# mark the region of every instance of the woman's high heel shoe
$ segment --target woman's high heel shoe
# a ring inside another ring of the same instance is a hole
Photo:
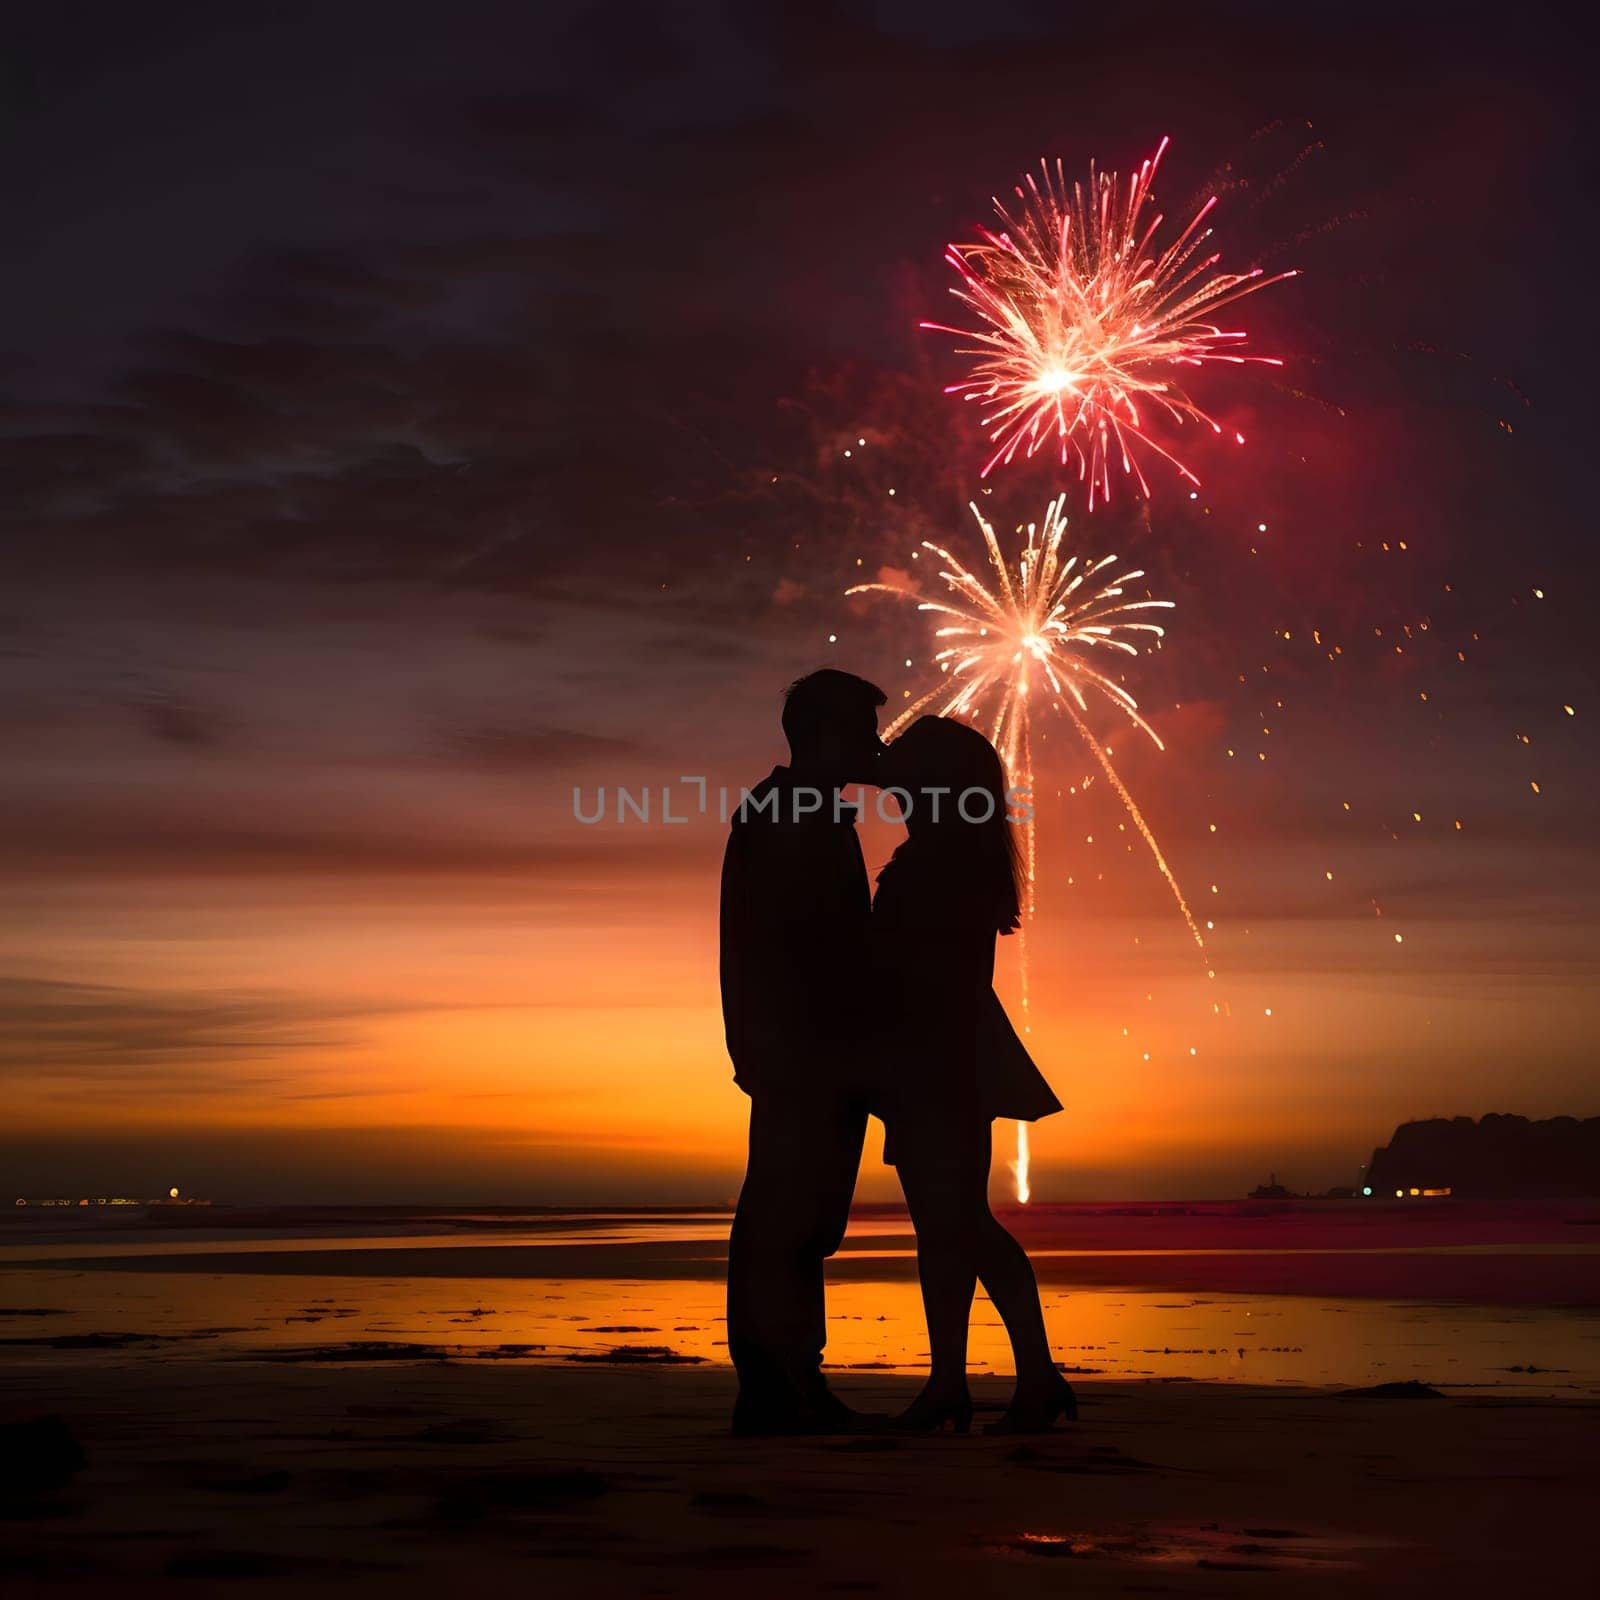
[[[947,1423],[955,1434],[968,1434],[971,1429],[973,1407],[969,1396],[964,1395],[943,1399],[925,1394],[920,1396],[903,1412],[893,1420],[893,1427],[898,1431],[915,1432],[940,1432]]]
[[[1060,1379],[1057,1384],[1040,1396],[1016,1397],[1001,1418],[985,1427],[985,1434],[1037,1434],[1051,1431],[1058,1418],[1068,1422],[1076,1422],[1078,1415],[1075,1393],[1066,1379]]]

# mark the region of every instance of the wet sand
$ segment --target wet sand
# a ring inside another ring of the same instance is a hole
[[[135,1363],[94,1359],[77,1368],[0,1368],[4,1414],[59,1413],[87,1459],[59,1490],[10,1505],[1,1538],[7,1594],[73,1596],[269,1593],[461,1594],[508,1585],[557,1596],[886,1594],[1475,1595],[1569,1592],[1590,1564],[1596,1406],[1581,1402],[1349,1397],[1326,1391],[1175,1383],[1082,1382],[1083,1422],[1044,1439],[883,1437],[744,1442],[724,1431],[733,1380],[727,1370],[391,1362],[337,1367],[246,1362]],[[888,1410],[909,1398],[915,1379],[847,1373],[837,1383],[855,1403]],[[985,1379],[977,1398],[998,1407],[1007,1386]]]
[[[1463,1207],[1040,1207],[1014,1218],[1037,1261],[1055,1353],[1081,1394],[1082,1422],[1043,1439],[867,1437],[786,1441],[733,1440],[721,1300],[726,1217],[713,1212],[595,1215],[331,1211],[7,1218],[0,1241],[0,1588],[11,1595],[453,1594],[513,1585],[556,1596],[1020,1595],[1486,1595],[1578,1592],[1590,1567],[1600,1413],[1600,1245],[1594,1206]],[[830,1270],[831,1381],[858,1406],[891,1413],[914,1394],[928,1356],[903,1217],[863,1212]],[[1009,1392],[1004,1335],[980,1298],[972,1338],[980,1423]]]

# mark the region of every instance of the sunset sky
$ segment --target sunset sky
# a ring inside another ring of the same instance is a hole
[[[1348,1182],[1397,1121],[1423,1115],[1596,1113],[1596,782],[1590,185],[1580,47],[1554,12],[1523,5],[1482,36],[1358,4],[1311,24],[1268,5],[1128,12],[1042,4],[121,7],[66,2],[12,29],[0,61],[0,191],[8,197],[0,359],[0,732],[0,1181],[19,1194],[188,1191],[231,1200],[721,1201],[737,1189],[746,1101],[731,1085],[715,992],[718,826],[680,779],[752,784],[778,760],[781,687],[824,663],[873,676],[896,703],[930,683],[926,627],[913,611],[842,597],[931,538],[972,551],[971,498],[1006,532],[1070,488],[1073,544],[1144,567],[1151,593],[1178,601],[1164,646],[1127,670],[1166,752],[1096,716],[1211,940],[1205,955],[1065,723],[1041,746],[1039,914],[1030,939],[1035,1053],[1067,1108],[1034,1135],[1041,1198],[1233,1196],[1275,1171],[1296,1188]],[[948,342],[915,327],[952,314],[942,254],[1040,154],[1127,170],[1172,135],[1158,193],[1170,219],[1215,191],[1224,264],[1302,268],[1236,316],[1286,367],[1203,379],[1204,400],[1247,446],[1185,440],[1199,494],[1168,471],[1089,517],[1073,480],[1044,459],[977,478],[984,456]],[[651,824],[614,821],[616,788],[656,791]],[[608,821],[582,826],[572,800],[606,787]],[[862,1195],[895,1193],[870,1140]],[[898,830],[870,825],[868,863],[884,860]],[[1001,993],[1016,1009],[1016,949],[1004,948]]]

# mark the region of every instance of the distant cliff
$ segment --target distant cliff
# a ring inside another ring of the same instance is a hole
[[[1378,1197],[1399,1189],[1449,1189],[1454,1196],[1525,1197],[1600,1196],[1600,1118],[1558,1117],[1537,1122],[1515,1115],[1490,1114],[1475,1122],[1471,1117],[1442,1118],[1401,1124],[1388,1145],[1374,1151],[1366,1181]]]

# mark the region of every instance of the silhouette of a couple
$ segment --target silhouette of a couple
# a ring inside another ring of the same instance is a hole
[[[820,1368],[826,1339],[824,1265],[844,1236],[870,1112],[886,1124],[885,1160],[897,1168],[913,1228],[932,1359],[928,1383],[896,1425],[917,1430],[971,1426],[966,1367],[969,1313],[979,1280],[1002,1318],[1014,1351],[1016,1391],[994,1431],[1035,1432],[1077,1415],[1073,1392],[1052,1361],[1033,1272],[1025,1251],[989,1210],[992,1118],[1038,1119],[1062,1108],[1010,1025],[992,987],[996,937],[1019,926],[1019,860],[1002,762],[991,743],[964,722],[924,716],[886,748],[876,730],[883,692],[861,678],[827,669],[800,679],[788,689],[781,718],[792,758],[756,787],[734,818],[725,852],[721,897],[721,981],[727,1041],[737,1083],[751,1098],[748,1164],[728,1247],[728,1347],[740,1380],[733,1427],[741,1435],[837,1432],[870,1425],[829,1390]],[[900,792],[907,834],[870,893],[852,807],[841,793],[865,784]]]

